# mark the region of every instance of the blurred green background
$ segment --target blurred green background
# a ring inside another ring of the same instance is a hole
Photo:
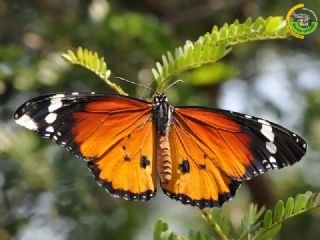
[[[46,93],[64,91],[111,91],[97,76],[82,68],[68,64],[60,55],[64,51],[81,46],[96,51],[106,58],[114,76],[119,76],[147,85],[153,79],[150,70],[166,51],[182,45],[187,39],[195,40],[216,25],[221,26],[226,22],[230,23],[237,19],[243,21],[248,17],[284,16],[296,1],[210,0],[157,1],[151,0],[90,0],[60,0],[8,1],[0,0],[0,239],[42,240],[87,239],[151,239],[153,225],[159,217],[163,217],[176,232],[186,235],[190,229],[207,231],[209,226],[201,219],[201,213],[197,208],[186,206],[168,198],[159,190],[156,198],[148,202],[129,202],[111,197],[101,188],[96,185],[84,162],[70,155],[67,151],[15,124],[13,120],[13,113],[18,106],[30,98]],[[245,184],[232,201],[224,205],[223,213],[235,223],[239,223],[249,202],[254,202],[272,207],[276,200],[307,191],[319,191],[320,184],[320,28],[304,40],[294,39],[255,42],[236,46],[228,56],[218,63],[179,76],[185,81],[169,89],[167,93],[172,104],[214,106],[250,114],[271,120],[301,134],[309,144],[309,151],[304,160],[292,167],[260,176]],[[287,222],[278,239],[320,239],[320,214],[319,210]],[[130,95],[139,97],[145,89],[116,80]],[[303,3],[320,17],[320,0],[310,0]]]

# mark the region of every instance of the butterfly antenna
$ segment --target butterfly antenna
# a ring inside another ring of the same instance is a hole
[[[175,81],[166,87],[163,92],[165,92],[171,87],[176,84],[180,82],[185,82],[183,80],[179,79]]]
[[[142,99],[142,98],[145,94],[146,90],[151,86],[152,82],[149,82],[146,87],[148,87],[144,89],[140,95],[140,97],[138,98]],[[153,92],[158,93],[156,91]]]
[[[125,79],[121,77],[115,77],[115,78],[123,81],[128,82],[135,85],[142,87],[151,91],[155,93],[157,93],[155,90],[147,86],[134,82],[127,79]]]

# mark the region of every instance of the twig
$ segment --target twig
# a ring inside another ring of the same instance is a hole
[[[214,231],[219,238],[223,240],[228,240],[228,238],[223,232],[219,225],[219,224],[216,223],[213,219],[211,215],[208,211],[204,210],[201,210],[203,214],[204,217],[212,227]]]

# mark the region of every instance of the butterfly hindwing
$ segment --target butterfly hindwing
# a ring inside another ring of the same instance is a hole
[[[218,168],[208,157],[205,152],[194,140],[193,136],[188,133],[182,126],[174,122],[171,127],[169,137],[171,147],[172,165],[172,178],[170,183],[162,183],[161,186],[165,193],[170,197],[180,201],[185,204],[190,204],[199,208],[220,206],[233,197],[240,185],[240,182],[233,180]]]
[[[109,148],[105,154],[93,161],[89,162],[89,166],[98,182],[102,184],[108,191],[111,195],[121,196],[126,199],[135,200],[148,200],[154,197],[156,190],[156,173],[155,154],[154,134],[155,134],[152,121],[148,120],[143,126],[140,126],[135,129],[126,137],[122,139],[113,147]]]
[[[133,200],[147,200],[153,197],[156,191],[156,171],[154,143],[155,135],[154,125],[152,121],[152,107],[150,103],[124,96],[109,94],[79,93],[64,93],[47,95],[32,99],[21,106],[16,112],[14,117],[17,123],[35,132],[44,137],[49,138],[58,144],[63,146],[75,155],[88,161],[88,165],[99,184],[103,185],[107,191],[114,195]]]

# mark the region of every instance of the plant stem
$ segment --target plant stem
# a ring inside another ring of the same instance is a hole
[[[220,224],[218,224],[213,220],[211,215],[208,211],[204,210],[202,210],[203,215],[208,222],[212,227],[217,236],[222,240],[228,240],[228,238],[223,232],[219,225]]]

